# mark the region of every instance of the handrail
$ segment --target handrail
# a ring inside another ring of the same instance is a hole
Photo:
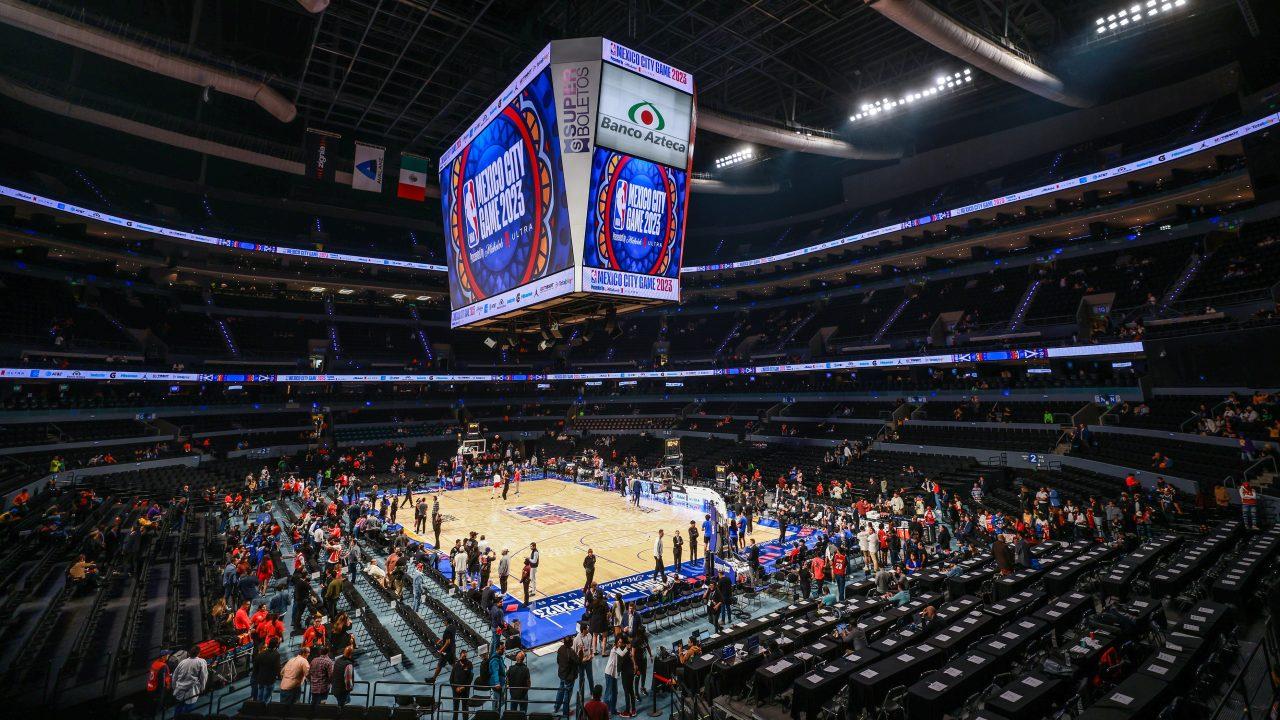
[[[560,687],[533,686],[523,689],[527,691],[525,699],[516,701],[511,700],[509,684],[502,686],[500,694],[496,697],[493,692],[496,686],[473,683],[467,686],[468,690],[465,703],[458,707],[451,707],[454,703],[464,699],[455,694],[453,686],[446,682],[439,684],[449,689],[449,694],[447,698],[437,690],[435,697],[435,704],[430,717],[434,720],[448,720],[459,715],[465,720],[469,720],[479,713],[488,711],[490,706],[495,713],[511,712],[510,707],[514,702],[522,704],[525,708],[523,712],[532,714],[528,708],[549,705],[554,706],[544,712],[551,716]],[[581,679],[574,682],[578,697],[578,703],[582,703],[583,691]],[[535,691],[541,696],[544,691],[550,695],[550,699],[534,696]],[[449,709],[445,709],[445,699],[454,701]],[[575,690],[571,690],[570,704],[574,702],[573,695]],[[479,705],[474,702],[480,700]],[[496,706],[490,705],[496,702]]]
[[[1273,473],[1280,474],[1280,466],[1274,456],[1266,456],[1258,459],[1245,469],[1241,474],[1242,480],[1247,480],[1253,477],[1253,471],[1260,466],[1269,464]]]
[[[434,706],[439,706],[440,690],[441,682],[411,681],[381,679],[372,682],[367,692],[367,702],[369,706],[377,705],[377,699],[381,697],[389,697],[394,698],[399,695],[412,695],[416,697],[430,697]],[[394,689],[387,691],[387,687],[406,687],[409,692],[398,692]],[[422,688],[430,692],[418,692],[413,688]]]
[[[1106,409],[1098,416],[1098,425],[1108,425],[1106,418],[1117,415],[1117,411],[1122,405],[1122,403],[1113,403],[1108,405]]]
[[[1253,670],[1252,665],[1260,650],[1268,667],[1262,677],[1269,678],[1273,677],[1274,669],[1271,664],[1271,657],[1276,652],[1276,648],[1271,647],[1273,641],[1272,632],[1272,622],[1269,617],[1265,622],[1261,636],[1247,657],[1240,664],[1240,668],[1227,685],[1227,689],[1208,717],[1214,719],[1220,717],[1228,701],[1233,699],[1233,691],[1238,685],[1244,698],[1245,708],[1243,717],[1254,717],[1247,708],[1252,704],[1244,686],[1245,674]],[[1272,698],[1265,703],[1262,707],[1271,707],[1276,695],[1275,685],[1263,680],[1262,687],[1271,686]],[[1232,717],[1241,717],[1239,713],[1233,710]]]

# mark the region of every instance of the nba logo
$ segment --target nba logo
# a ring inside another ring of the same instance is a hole
[[[612,221],[612,228],[616,231],[620,231],[625,230],[627,213],[629,182],[621,179],[617,184],[617,187],[614,198],[614,208],[615,212]]]
[[[464,230],[468,249],[474,249],[479,245],[480,239],[478,224],[478,210],[475,195],[474,180],[469,180],[464,183],[463,190],[463,218],[465,226]]]

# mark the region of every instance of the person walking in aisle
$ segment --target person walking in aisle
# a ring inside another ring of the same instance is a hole
[[[618,671],[618,682],[622,688],[625,700],[625,708],[618,714],[622,717],[635,717],[635,687],[636,665],[633,647],[628,642],[624,636],[621,640],[621,653],[618,659],[617,667]]]
[[[445,665],[453,666],[457,662],[456,655],[456,629],[452,622],[447,622],[444,630],[435,648],[438,661],[435,671],[430,681],[433,686]]]
[[[518,651],[515,656],[514,662],[507,671],[507,681],[510,700],[510,708],[513,713],[523,714],[527,711],[528,703],[527,699],[531,682],[529,667],[525,664],[526,656],[525,651]]]
[[[608,706],[610,715],[617,714],[617,696],[619,672],[619,659],[624,652],[623,647],[623,639],[621,635],[615,638],[613,646],[609,649],[605,669],[604,701]]]
[[[467,655],[467,650],[461,650],[457,661],[452,666],[449,678],[449,682],[453,692],[453,709],[452,720],[459,720],[460,710],[464,719],[469,716],[466,710],[467,702],[470,696],[473,679],[473,666]]]
[[[579,623],[579,632],[573,636],[572,646],[577,656],[579,670],[578,679],[580,687],[584,689],[592,687],[595,683],[592,663],[594,656],[594,639],[589,632],[588,623],[584,621]]]
[[[494,707],[495,711],[501,712],[504,706],[507,683],[507,673],[505,653],[505,643],[499,639],[489,659],[489,676],[492,687]]]
[[[265,704],[270,701],[273,688],[281,668],[281,661],[278,647],[279,641],[273,637],[268,643],[263,644],[253,658],[253,667],[251,671],[251,698]]]
[[[197,702],[207,686],[208,680],[208,669],[207,662],[200,655],[200,646],[193,646],[188,652],[188,657],[179,662],[172,674],[172,685],[174,699],[177,705],[175,709],[175,717],[194,710]]]
[[[299,648],[298,653],[283,666],[280,672],[280,702],[286,705],[294,705],[301,696],[303,682],[307,678],[310,668],[309,656],[311,648],[304,646]]]
[[[323,644],[314,645],[313,653],[317,656],[311,661],[308,673],[308,678],[311,692],[310,705],[314,707],[325,702],[330,692],[332,680],[333,661],[329,656],[329,648]]]
[[[559,684],[553,709],[553,715],[562,713],[567,717],[572,714],[572,690],[578,676],[577,655],[572,648],[573,636],[566,636],[557,650],[557,676]]]
[[[350,699],[350,695],[353,690],[355,681],[354,670],[355,663],[353,659],[354,647],[349,645],[341,650],[341,655],[334,661],[331,675],[332,679],[331,688],[339,708],[347,705]]]

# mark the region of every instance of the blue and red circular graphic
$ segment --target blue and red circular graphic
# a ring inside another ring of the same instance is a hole
[[[591,215],[584,255],[585,265],[640,274],[673,277],[678,276],[685,194],[684,172],[617,152],[597,148],[593,164]]]
[[[523,285],[569,266],[567,211],[563,199],[563,180],[559,174],[559,152],[549,72],[540,73],[443,170],[441,179],[446,239],[449,251],[451,290],[455,309]]]

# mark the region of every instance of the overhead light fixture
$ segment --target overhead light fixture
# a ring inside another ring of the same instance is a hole
[[[425,295],[420,295],[415,298],[416,301],[426,301],[430,299],[430,297]]]
[[[343,295],[350,295],[356,292],[352,289],[347,288],[343,288],[338,290],[338,294]]]
[[[1095,33],[1100,35],[1108,32],[1120,30],[1164,15],[1183,8],[1188,4],[1187,0],[1140,0],[1095,19]]]
[[[324,292],[328,288],[321,286],[313,286],[308,289],[312,292],[316,293],[320,293]]]
[[[857,122],[891,112],[903,106],[934,98],[940,93],[954,90],[973,82],[973,73],[970,67],[957,72],[938,75],[933,80],[932,86],[915,90],[908,90],[893,97],[888,96],[873,100],[867,100],[860,104],[858,111],[849,117],[850,122]]]
[[[747,147],[734,153],[717,159],[714,164],[716,170],[722,170],[727,168],[750,160],[754,158],[754,152],[752,148]]]
[[[395,293],[391,295],[391,299],[401,300],[408,296],[404,293]]]

